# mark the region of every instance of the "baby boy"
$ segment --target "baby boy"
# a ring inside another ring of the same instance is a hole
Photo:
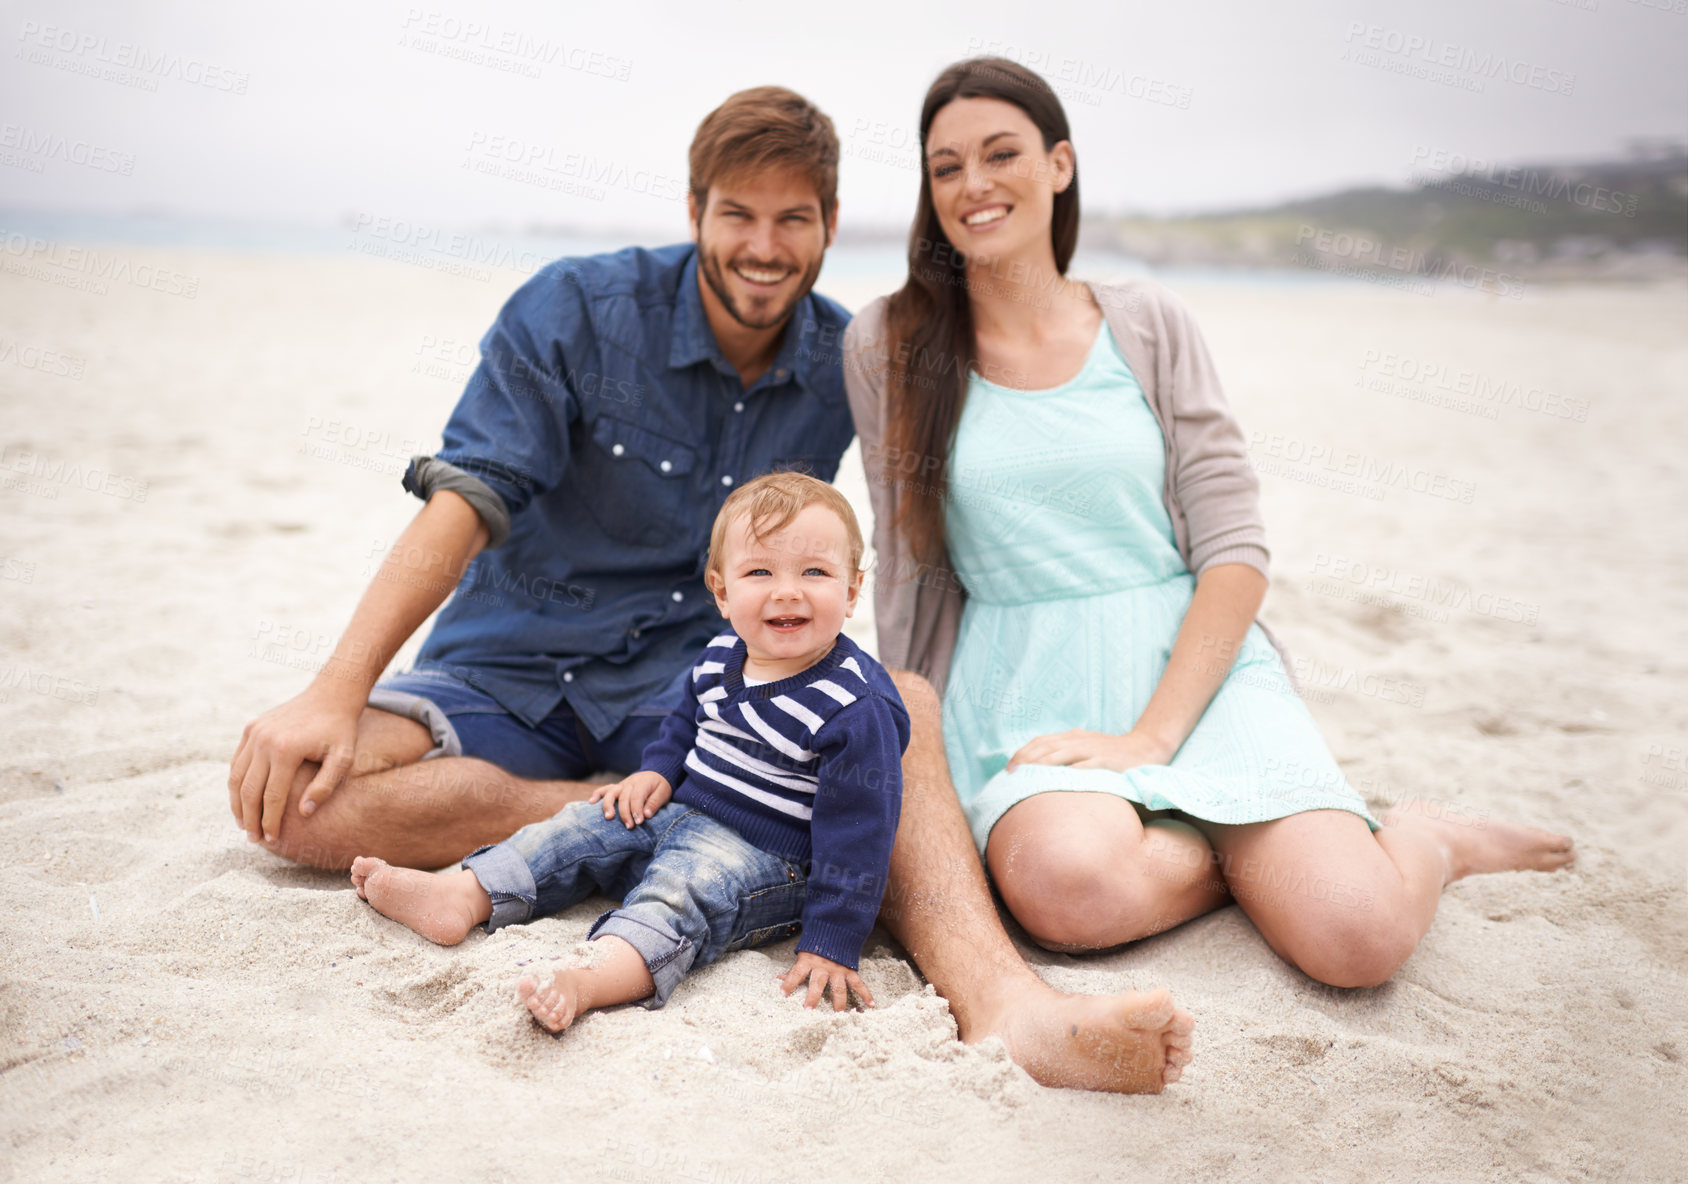
[[[691,672],[682,701],[642,756],[640,771],[463,860],[463,870],[436,876],[361,856],[351,867],[354,887],[376,910],[440,944],[457,944],[479,923],[489,931],[561,911],[598,892],[623,902],[598,918],[588,934],[597,955],[591,966],[557,971],[549,984],[520,979],[517,992],[543,1026],[558,1032],[588,1009],[642,1000],[660,1008],[688,970],[735,950],[781,941],[801,929],[797,959],[781,982],[787,995],[806,982],[808,1007],[830,989],[834,1008],[844,1010],[851,989],[870,1007],[873,999],[856,971],[882,897],[901,803],[901,755],[909,739],[908,716],[886,671],[839,630],[855,608],[862,581],[863,536],[848,502],[831,486],[802,474],[781,471],[753,480],[728,497],[714,525],[705,579],[730,627],[708,643]]]

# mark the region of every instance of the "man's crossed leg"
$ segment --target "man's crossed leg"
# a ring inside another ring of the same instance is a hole
[[[603,770],[632,771],[678,699],[679,679],[637,709],[609,736],[596,741],[564,702],[535,728],[523,723],[485,692],[444,671],[424,669],[379,682],[359,718],[352,767],[338,789],[319,799],[308,816],[299,808],[321,764],[306,760],[295,774],[275,838],[263,838],[255,812],[243,802],[242,785],[230,771],[231,808],[250,836],[278,855],[306,865],[343,871],[358,855],[375,856],[399,866],[430,868],[450,865],[477,848],[503,840],[528,823],[548,818],[570,802],[587,798],[595,785],[583,779]]]

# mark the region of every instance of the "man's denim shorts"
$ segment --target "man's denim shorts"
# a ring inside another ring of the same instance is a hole
[[[638,769],[644,748],[657,738],[663,720],[680,702],[691,669],[684,669],[653,698],[635,708],[616,730],[596,741],[565,700],[537,726],[529,726],[487,693],[440,669],[422,668],[381,680],[370,693],[369,706],[414,720],[428,728],[436,746],[423,757],[464,756],[489,761],[515,776],[532,779],[580,779],[602,771],[628,773]]]

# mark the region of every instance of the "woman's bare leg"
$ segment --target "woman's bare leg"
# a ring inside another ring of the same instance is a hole
[[[1405,962],[1431,925],[1443,886],[1466,875],[1509,870],[1557,870],[1575,859],[1570,839],[1537,829],[1463,817],[1410,803],[1384,816],[1385,826],[1373,835],[1361,817],[1341,810],[1315,810],[1268,822],[1239,826],[1203,825],[1232,894],[1274,951],[1317,981],[1344,987],[1375,986],[1385,981]]]
[[[1231,902],[1229,892],[1213,868],[1213,852],[1206,838],[1190,824],[1158,817],[1145,824],[1132,803],[1109,794],[1084,792],[1045,792],[1022,801],[1010,808],[992,829],[986,853],[992,877],[1009,910],[1035,941],[1047,948],[1067,952],[1106,948],[1158,933]]]
[[[963,1041],[975,1043],[992,1036],[1002,1039],[1011,1057],[1044,1086],[1154,1093],[1176,1080],[1189,1060],[1194,1019],[1176,1007],[1165,990],[1114,996],[1076,996],[1059,993],[1043,982],[1018,954],[998,918],[972,838],[948,775],[937,695],[925,680],[902,670],[892,674],[911,717],[911,740],[904,759],[904,798],[881,920],[912,955],[923,974],[949,1003]]]

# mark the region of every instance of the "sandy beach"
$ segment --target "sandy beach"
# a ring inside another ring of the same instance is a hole
[[[1235,906],[1115,952],[1076,958],[1018,944],[1049,983],[1081,993],[1164,987],[1197,1016],[1196,1061],[1164,1096],[1131,1099],[1040,1088],[995,1045],[961,1046],[948,1010],[881,930],[861,969],[881,1006],[871,1013],[812,1013],[774,987],[795,943],[736,954],[688,978],[665,1010],[594,1013],[555,1040],[513,1003],[516,976],[573,959],[602,901],[442,950],[372,911],[339,875],[293,867],[245,841],[227,810],[226,769],[244,722],[298,692],[328,654],[382,553],[418,508],[397,480],[410,454],[430,451],[475,362],[477,340],[521,275],[454,276],[388,259],[109,246],[118,267],[0,263],[0,1179],[71,1181],[859,1181],[953,1180],[1662,1181],[1682,1179],[1688,1156],[1688,664],[1688,350],[1684,286],[1529,287],[1516,300],[1451,286],[1431,294],[1368,283],[1170,280],[1202,325],[1260,472],[1275,576],[1263,617],[1289,648],[1310,705],[1351,781],[1377,806],[1410,796],[1571,834],[1581,855],[1572,871],[1481,876],[1453,885],[1416,955],[1382,988],[1323,988],[1277,958]],[[886,276],[821,286],[852,309],[895,284]],[[853,449],[839,479],[867,519],[865,484]],[[870,614],[849,631],[872,649]]]

